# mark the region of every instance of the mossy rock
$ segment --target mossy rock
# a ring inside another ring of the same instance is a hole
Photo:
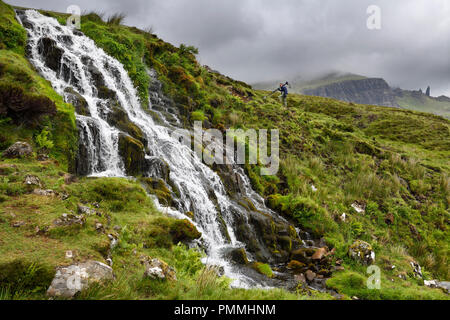
[[[259,273],[264,275],[268,277],[268,278],[272,278],[274,276],[273,272],[271,268],[268,264],[266,264],[259,262],[255,262],[251,264],[251,266],[252,268]]]
[[[72,104],[75,108],[76,113],[80,115],[86,116],[90,116],[90,114],[89,107],[87,102],[81,94],[74,90],[70,87],[68,87],[64,90],[65,92],[65,97],[67,102]]]
[[[309,248],[299,248],[301,249],[294,250],[291,254],[291,255],[292,260],[301,261],[299,262],[308,263],[311,259],[311,258],[315,251],[315,249]]]
[[[291,260],[288,265],[288,269],[295,270],[301,270],[307,268],[307,265],[305,263],[295,260]]]
[[[246,252],[244,248],[238,248],[231,250],[228,254],[228,256],[232,262],[234,262],[241,265],[245,265],[249,264],[249,260],[248,260]]]
[[[128,135],[120,133],[119,136],[119,153],[122,158],[125,168],[127,174],[134,176],[141,174],[144,170],[145,166],[145,156],[144,147],[142,143]]]
[[[175,244],[181,242],[187,242],[192,241],[196,239],[199,239],[202,235],[192,223],[189,220],[185,219],[183,220],[175,220],[170,226],[170,233]]]
[[[162,179],[154,178],[142,178],[141,181],[147,186],[148,192],[155,195],[158,199],[161,205],[171,207],[175,206],[174,196],[175,194],[171,191],[166,183]]]
[[[194,212],[190,211],[188,212],[186,212],[185,215],[189,217],[189,218],[193,220],[195,217]]]
[[[141,129],[132,122],[129,118],[127,114],[124,109],[117,104],[112,107],[110,112],[108,114],[107,122],[111,125],[126,133],[132,137],[140,141],[143,145],[145,147],[147,143],[145,136]]]

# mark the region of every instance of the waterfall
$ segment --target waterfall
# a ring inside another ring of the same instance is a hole
[[[163,121],[157,122],[150,113],[142,109],[136,90],[124,67],[115,59],[108,55],[89,38],[78,31],[59,24],[56,19],[45,16],[34,10],[18,11],[19,19],[28,32],[28,58],[43,77],[50,81],[56,92],[70,102],[74,95],[82,96],[85,107],[83,114],[75,113],[79,132],[80,148],[85,160],[79,166],[86,175],[101,177],[126,177],[127,173],[122,159],[119,153],[119,138],[123,131],[110,123],[109,118],[112,111],[111,96],[118,102],[128,118],[134,124],[144,133],[146,146],[145,162],[150,164],[147,172],[147,176],[155,176],[155,171],[151,164],[153,160],[163,159],[169,168],[171,185],[178,190],[177,208],[165,208],[154,198],[160,210],[176,217],[191,220],[202,234],[201,242],[207,253],[206,263],[223,267],[226,275],[235,280],[232,286],[241,287],[268,286],[264,281],[260,281],[246,275],[224,257],[224,252],[231,248],[243,248],[247,245],[239,241],[236,232],[237,218],[246,223],[248,218],[245,209],[229,197],[219,175],[201,161],[192,150],[170,135],[174,125],[179,125],[181,121],[173,114],[170,122],[162,111],[153,110]],[[283,219],[265,207],[264,201],[251,187],[250,182],[243,169],[233,165],[234,174],[238,176],[241,186],[242,196],[250,199],[257,209],[271,215],[279,222]],[[191,219],[184,214],[189,211],[194,211],[196,219]],[[154,71],[148,70],[153,82],[158,82]],[[157,92],[149,92],[153,99],[162,99]],[[220,222],[225,222],[226,232]],[[55,57],[50,62],[48,56]]]

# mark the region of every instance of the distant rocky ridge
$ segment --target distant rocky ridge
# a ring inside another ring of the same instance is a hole
[[[398,88],[392,88],[383,78],[368,78],[363,76],[347,73],[331,73],[327,75],[313,80],[306,80],[297,78],[290,81],[290,92],[313,96],[325,97],[353,103],[394,107],[408,109],[425,112],[433,113],[450,119],[450,97],[445,96],[431,97],[431,86],[426,87],[425,93],[422,89],[416,90],[405,90]],[[252,84],[255,89],[268,90],[272,90],[279,81],[273,81],[269,82]]]
[[[337,82],[311,89],[302,90],[302,93],[306,95],[327,97],[349,102],[364,104],[386,106],[395,107],[399,107],[394,92],[385,80],[380,78],[365,78],[367,79],[353,80],[348,80],[340,82]]]

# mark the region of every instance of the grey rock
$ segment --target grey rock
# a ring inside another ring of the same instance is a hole
[[[79,204],[77,206],[77,212],[80,214],[84,214],[89,216],[97,214],[96,213],[96,211],[86,206]]]
[[[114,278],[112,268],[105,264],[97,261],[87,261],[87,262],[71,265],[67,267],[59,267],[51,284],[47,291],[47,295],[54,297],[71,298],[94,282],[98,282]]]
[[[350,247],[349,250],[349,254],[352,258],[361,262],[366,265],[370,265],[374,263],[375,261],[375,253],[372,248],[372,246],[368,243],[364,241],[360,240],[356,240]]]
[[[36,176],[32,175],[26,175],[25,179],[24,180],[24,184],[29,185],[29,186],[34,185],[39,187],[43,187],[42,186],[40,179]]]
[[[31,146],[28,143],[24,142],[16,142],[4,151],[2,155],[6,158],[17,158],[28,157],[32,155],[33,150]]]
[[[33,194],[39,195],[42,196],[46,196],[51,197],[49,196],[54,196],[56,195],[54,191],[50,189],[46,190],[40,189],[34,189]]]
[[[152,259],[148,258],[144,258],[143,261],[146,269],[144,275],[146,277],[153,279],[177,281],[176,274],[173,268],[166,263],[156,258]]]
[[[53,223],[57,226],[68,226],[77,224],[81,226],[84,226],[86,219],[84,215],[74,216],[76,215],[67,214],[63,214],[60,218],[56,219]]]

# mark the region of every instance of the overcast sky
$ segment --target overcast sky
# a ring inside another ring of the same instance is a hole
[[[199,47],[199,61],[236,79],[253,82],[287,78],[297,75],[308,77],[313,74],[335,71],[349,72],[374,77],[383,77],[392,85],[408,89],[425,89],[427,85],[431,86],[433,96],[444,94],[450,96],[450,0],[444,0],[231,0],[9,0],[5,0],[10,4],[65,12],[67,7],[72,4],[79,5],[82,11],[98,10],[106,13],[123,12],[127,14],[126,24],[143,28],[152,26],[159,37],[176,45],[183,43]],[[381,10],[381,30],[369,30],[365,24],[369,16],[366,12],[369,5],[378,5]]]

